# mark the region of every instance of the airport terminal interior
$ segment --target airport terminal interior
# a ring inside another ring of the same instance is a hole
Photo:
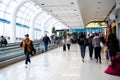
[[[120,80],[120,22],[120,0],[0,0],[0,80],[58,80]]]

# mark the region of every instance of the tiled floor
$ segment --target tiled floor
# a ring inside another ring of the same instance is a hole
[[[87,52],[86,50],[86,55],[84,64],[81,60],[79,46],[77,45],[72,45],[70,51],[63,52],[61,47],[39,55],[31,58],[32,63],[30,64],[28,68],[25,68],[24,61],[22,61],[7,67],[0,70],[0,80],[120,80],[120,77],[109,75],[104,73],[105,68],[106,69],[108,65],[108,61],[105,60],[103,56],[102,59],[102,64],[96,63],[94,59],[93,60],[89,60],[88,50]]]

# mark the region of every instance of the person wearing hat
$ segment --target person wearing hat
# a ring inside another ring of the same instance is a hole
[[[28,61],[30,63],[31,63],[30,56],[31,52],[32,54],[33,48],[33,43],[29,38],[29,34],[27,34],[26,33],[25,38],[22,42],[20,46],[22,47],[22,50],[24,50],[25,58],[25,67],[27,68]]]

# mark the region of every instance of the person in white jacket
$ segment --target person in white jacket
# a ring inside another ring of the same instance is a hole
[[[67,46],[68,50],[70,50],[71,42],[70,36],[67,36],[66,41]]]
[[[101,65],[101,53],[100,55],[101,51],[100,41],[100,37],[98,33],[95,33],[95,37],[93,39],[92,44],[94,48],[95,56],[96,60],[96,64],[98,62],[98,58],[99,58],[99,62]]]

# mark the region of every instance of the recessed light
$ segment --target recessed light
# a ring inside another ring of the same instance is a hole
[[[43,2],[41,5],[45,5]]]
[[[71,2],[71,4],[74,4],[74,2]]]
[[[97,9],[100,9],[98,6]]]
[[[34,4],[34,6],[37,6],[37,4]]]
[[[76,11],[78,10],[73,10]]]
[[[100,4],[101,4],[101,2],[97,2]]]
[[[53,12],[51,9],[50,12]]]

